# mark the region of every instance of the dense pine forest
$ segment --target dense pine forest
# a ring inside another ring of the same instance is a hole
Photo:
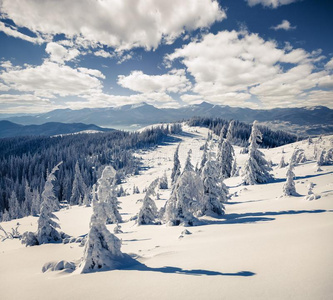
[[[138,173],[140,161],[133,156],[133,150],[155,146],[159,143],[169,134],[180,133],[182,125],[176,124],[168,126],[159,126],[139,132],[114,131],[105,133],[85,134],[79,134],[51,137],[20,137],[0,139],[0,217],[5,216],[5,219],[12,219],[30,215],[39,214],[40,198],[48,174],[59,162],[63,162],[58,169],[55,193],[59,201],[69,201],[74,191],[73,188],[75,179],[85,186],[85,193],[89,194],[92,187],[100,176],[105,165],[112,165],[117,171],[117,179],[118,183],[123,179],[125,175]],[[71,204],[79,204],[80,199],[72,199]]]
[[[274,131],[267,127],[258,125],[258,127],[263,135],[263,139],[260,146],[266,148],[272,148],[295,142],[300,138],[295,135],[288,133],[284,131]],[[231,121],[219,118],[199,117],[195,117],[186,122],[191,126],[199,126],[206,127],[212,130],[216,135],[220,136],[222,129],[223,133],[223,136],[226,137],[227,129]],[[235,120],[233,127],[233,134],[232,143],[241,146],[247,146],[248,142],[251,132],[252,125],[242,122]]]

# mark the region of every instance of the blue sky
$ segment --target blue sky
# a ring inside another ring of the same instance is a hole
[[[267,109],[275,107],[286,107],[324,105],[333,108],[333,50],[332,27],[333,3],[329,0],[167,0],[82,0],[78,1],[0,0],[0,113],[37,113],[59,108],[107,107],[146,102],[159,107],[177,107],[206,101],[214,104]]]

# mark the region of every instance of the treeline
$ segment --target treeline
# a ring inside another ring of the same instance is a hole
[[[298,140],[298,136],[282,131],[274,131],[270,129],[266,126],[258,126],[258,127],[264,137],[260,146],[266,148],[272,148],[295,142]],[[231,121],[226,120],[219,118],[198,117],[194,117],[187,121],[189,126],[199,126],[206,127],[212,130],[218,137],[223,129],[225,138],[228,127]],[[248,124],[235,120],[232,138],[232,143],[244,147],[248,146],[248,142],[251,132],[252,124]]]
[[[0,221],[3,214],[6,210],[6,217],[12,219],[32,214],[32,197],[40,197],[49,171],[60,162],[63,162],[59,168],[55,185],[55,192],[59,201],[67,201],[71,198],[76,163],[78,163],[83,180],[87,187],[91,188],[99,177],[105,165],[112,165],[117,171],[117,181],[120,182],[126,174],[138,174],[140,161],[133,156],[133,150],[152,147],[160,143],[166,135],[181,132],[181,124],[173,124],[156,127],[139,132],[114,131],[105,133],[85,134],[80,134],[52,137],[20,137],[0,139]]]

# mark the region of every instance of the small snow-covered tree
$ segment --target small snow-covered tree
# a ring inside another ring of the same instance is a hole
[[[38,227],[36,235],[36,238],[39,244],[42,244],[61,240],[61,238],[57,228],[60,228],[59,224],[53,219],[58,219],[53,213],[55,207],[54,202],[57,200],[53,191],[54,187],[52,182],[56,180],[55,172],[59,170],[59,167],[62,162],[58,163],[48,175],[42,194],[42,202],[40,210],[40,215],[38,221]]]
[[[284,156],[282,156],[279,164],[279,168],[283,168],[287,166],[287,164],[284,159]]]
[[[121,216],[118,210],[118,201],[116,196],[115,183],[115,177],[116,173],[115,169],[111,166],[106,166],[104,169],[100,178],[98,181],[97,195],[100,202],[105,202],[109,206],[107,220],[108,224],[112,224],[122,222]]]
[[[203,147],[203,153],[202,158],[200,163],[199,172],[200,173],[201,173],[206,163],[208,158],[207,157],[208,153],[207,155],[208,147],[208,140],[207,140]]]
[[[191,157],[192,151],[191,148],[188,152],[188,154],[185,164],[184,168],[183,173],[186,172],[190,172],[194,171],[194,168],[191,162]]]
[[[25,183],[24,202],[23,201],[24,207],[23,212],[24,216],[26,216],[30,215],[31,211],[32,202],[33,196],[33,192],[32,192],[28,182],[26,179]]]
[[[229,124],[226,136],[226,139],[230,142],[231,142],[234,136],[235,126],[235,122],[233,119]]]
[[[155,179],[149,186],[146,192],[145,196],[143,200],[142,206],[138,214],[137,221],[135,222],[139,225],[141,225],[154,224],[155,220],[156,219],[158,215],[158,211],[155,203],[151,196],[155,195],[155,189],[158,183],[159,179]]]
[[[82,201],[87,191],[87,187],[83,179],[80,169],[78,161],[77,160],[75,167],[74,181],[73,182],[72,193],[70,199],[70,203],[71,205],[75,205],[77,204],[82,205]]]
[[[85,245],[84,254],[78,267],[78,273],[86,273],[106,269],[114,269],[118,268],[124,255],[121,251],[121,241],[106,228],[106,223],[109,213],[110,208],[107,202],[99,201],[95,200],[93,203],[93,214],[90,223],[90,228]]]
[[[12,191],[11,195],[9,199],[9,210],[8,210],[10,217],[10,219],[15,219],[23,217],[22,213],[21,212],[21,206],[17,198],[15,191]]]
[[[218,158],[219,158],[220,170],[221,177],[226,178],[232,177],[231,176],[233,162],[234,150],[231,144],[228,139],[224,139],[221,150],[221,153],[219,153]]]
[[[171,183],[174,184],[179,176],[181,172],[180,171],[179,151],[179,149],[180,145],[178,145],[174,154],[174,163],[171,175]]]
[[[166,204],[164,218],[166,222],[170,225],[191,225],[195,225],[197,221],[196,215],[201,211],[204,194],[203,184],[201,179],[193,170],[193,165],[191,170],[190,166],[192,165],[189,161],[187,166],[177,180],[172,191],[171,195]],[[188,159],[190,161],[190,152]]]
[[[249,149],[248,158],[244,166],[243,174],[242,175],[243,179],[243,183],[247,185],[252,185],[260,183],[266,183],[271,177],[270,173],[271,169],[268,165],[267,161],[265,160],[264,155],[258,148],[257,142],[262,142],[262,134],[258,128],[257,121],[254,121],[252,128],[251,134],[249,140],[250,146],[249,144]]]
[[[159,188],[162,189],[168,189],[168,182],[166,174],[166,173],[165,171],[163,175],[159,180]]]
[[[31,211],[31,215],[36,216],[40,213],[41,201],[41,199],[39,191],[36,189],[34,189],[32,193],[32,200]]]
[[[219,174],[216,162],[209,158],[206,162],[204,167],[203,167],[201,176],[203,181],[204,193],[202,209],[202,213],[208,215],[215,214],[220,215],[224,215],[224,207],[222,203],[227,201],[226,196],[219,182]]]
[[[300,149],[295,149],[292,155],[290,160],[288,169],[286,175],[286,181],[284,185],[283,186],[283,195],[286,196],[293,196],[297,195],[294,180],[295,175],[293,171],[296,163],[295,161],[297,157],[302,150]]]
[[[231,175],[232,177],[236,177],[239,176],[239,168],[237,164],[236,157],[234,157],[233,166],[232,165]]]

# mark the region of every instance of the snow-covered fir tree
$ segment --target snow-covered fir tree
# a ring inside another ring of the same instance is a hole
[[[154,223],[158,215],[158,211],[155,202],[151,197],[155,195],[155,188],[156,188],[159,181],[159,179],[155,179],[148,187],[143,200],[142,206],[138,214],[137,221],[135,222],[139,225],[155,224]]]
[[[200,163],[199,172],[200,173],[201,173],[207,161],[208,157],[207,158],[208,154],[208,141],[207,139],[203,147],[203,153],[202,158]]]
[[[27,216],[31,214],[31,210],[33,199],[33,192],[32,192],[28,182],[29,181],[25,180],[25,190],[24,195],[25,193],[24,200],[24,201],[22,205],[23,209],[23,212],[24,216]]]
[[[242,176],[244,184],[248,185],[252,185],[260,183],[266,183],[271,177],[270,173],[271,169],[268,165],[267,161],[265,160],[264,155],[258,148],[258,142],[261,143],[262,141],[262,134],[258,128],[257,121],[254,120],[251,133],[249,140],[250,145],[249,146],[248,160],[245,163]]]
[[[32,200],[31,211],[31,215],[36,216],[40,213],[41,199],[40,194],[37,189],[34,189],[32,193]]]
[[[168,189],[168,182],[166,172],[164,172],[162,177],[160,178],[159,179],[159,188],[162,189]]]
[[[83,179],[78,162],[76,162],[75,168],[75,172],[72,190],[72,193],[70,199],[70,203],[71,205],[75,205],[77,204],[82,205],[82,201],[87,191],[87,187]]]
[[[179,149],[180,145],[178,145],[175,151],[174,156],[174,163],[171,175],[171,184],[174,184],[177,180],[177,179],[180,175],[180,166],[179,153]]]
[[[229,124],[226,136],[226,139],[231,143],[234,136],[235,126],[235,122],[233,119]]]
[[[232,168],[231,173],[231,177],[235,177],[239,176],[239,168],[237,164],[236,157],[234,157],[233,165]]]
[[[12,191],[11,195],[9,199],[9,210],[8,210],[10,217],[10,219],[15,219],[24,217],[23,216],[21,210],[21,206],[17,198],[15,191]]]
[[[193,172],[194,170],[194,168],[191,162],[191,159],[192,151],[191,148],[188,152],[187,159],[186,159],[184,168],[183,173],[186,172]]]
[[[279,164],[279,168],[283,168],[287,166],[287,164],[284,159],[284,156],[282,156]]]
[[[284,185],[283,186],[283,195],[286,196],[293,196],[297,195],[294,179],[295,175],[293,171],[296,163],[296,159],[300,152],[304,150],[300,149],[295,149],[291,157],[286,175],[286,181]]]
[[[223,143],[222,144],[221,151],[220,155],[218,155],[220,167],[220,171],[221,177],[226,178],[227,178],[231,177],[234,153],[233,147],[232,146],[228,139],[224,139]]]
[[[60,235],[57,229],[60,228],[59,224],[53,219],[58,219],[53,213],[55,207],[54,202],[58,201],[54,193],[54,187],[53,183],[56,179],[55,172],[59,170],[59,166],[62,162],[58,163],[52,170],[50,174],[48,174],[42,194],[42,202],[40,210],[40,215],[38,221],[38,227],[36,235],[36,238],[39,244],[41,244],[60,241],[61,239]]]
[[[222,203],[227,201],[227,196],[224,191],[221,187],[217,163],[211,159],[211,155],[210,154],[202,170],[201,176],[203,181],[204,193],[203,203],[202,208],[202,214],[206,215],[210,215],[214,214],[219,215],[224,215],[224,207]]]
[[[116,195],[115,182],[116,170],[111,166],[106,166],[104,169],[100,178],[98,181],[97,195],[100,202],[106,202],[109,208],[107,211],[108,213],[107,220],[108,224],[116,224],[122,222],[121,216],[118,210],[118,201]]]
[[[121,251],[121,241],[106,228],[106,223],[109,213],[110,208],[107,202],[101,201],[95,201],[93,203],[93,214],[90,223],[90,228],[85,245],[84,254],[78,267],[78,273],[86,273],[106,269],[116,269],[119,265],[124,255]]]
[[[178,178],[173,188],[171,195],[166,204],[164,218],[167,224],[172,225],[180,225],[191,226],[196,224],[197,220],[196,216],[201,210],[204,196],[204,192],[203,185],[201,178],[194,172],[193,167],[190,161],[191,152],[189,150],[189,155],[187,161],[187,166],[182,173]]]

